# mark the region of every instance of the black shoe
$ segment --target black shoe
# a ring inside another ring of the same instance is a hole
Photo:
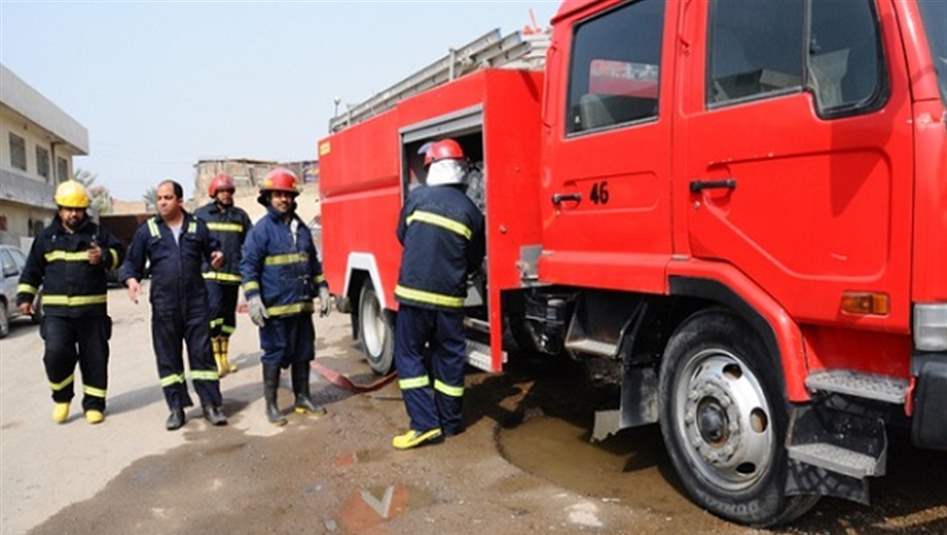
[[[459,435],[465,432],[465,427],[463,426],[453,428],[443,428],[445,437],[451,437]]]
[[[269,422],[280,427],[288,422],[279,409],[277,399],[277,395],[280,379],[280,369],[279,365],[271,365],[263,364],[264,397],[266,404],[266,415]]]
[[[186,420],[185,417],[184,409],[180,407],[172,408],[169,416],[166,421],[166,430],[171,431],[176,430],[180,428],[184,425]]]
[[[207,405],[202,406],[204,418],[212,425],[217,426],[227,425],[227,419],[219,406]]]
[[[309,361],[303,362],[292,363],[292,380],[295,397],[294,410],[297,414],[310,414],[316,416],[320,416],[326,413],[325,409],[315,404],[311,399],[309,379],[310,375],[310,370]]]

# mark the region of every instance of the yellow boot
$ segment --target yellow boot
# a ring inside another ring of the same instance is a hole
[[[52,420],[56,423],[60,424],[65,422],[68,418],[69,414],[70,404],[69,402],[64,402],[62,403],[55,403],[52,413]]]
[[[430,444],[442,442],[443,440],[442,432],[440,428],[435,428],[424,432],[419,432],[414,430],[410,430],[403,434],[393,437],[392,442],[392,446],[397,449],[402,450],[413,448],[425,444]]]
[[[235,373],[239,367],[229,361],[228,353],[229,349],[229,337],[223,335],[220,339],[220,348],[221,362],[223,366],[227,371],[227,373]]]
[[[85,412],[85,418],[89,424],[98,424],[104,421],[105,418],[103,412],[96,410],[89,410]]]
[[[229,369],[224,363],[221,351],[221,337],[214,337],[211,339],[212,343],[212,348],[218,371],[219,378],[223,378],[228,373]]]

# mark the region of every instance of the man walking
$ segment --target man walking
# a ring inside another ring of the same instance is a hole
[[[86,419],[91,425],[104,421],[108,375],[109,343],[112,322],[107,314],[107,271],[116,268],[122,260],[125,249],[116,239],[98,227],[88,216],[86,211],[90,202],[84,186],[80,182],[68,181],[58,185],[54,199],[59,209],[51,224],[34,240],[17,288],[17,306],[25,315],[33,314],[33,301],[39,288],[43,287],[42,305],[45,316],[39,331],[45,342],[44,363],[54,402],[52,418],[57,424],[68,420],[77,360],[81,370],[84,397],[82,403]]]
[[[229,175],[221,173],[212,179],[208,191],[211,201],[196,211],[195,215],[206,223],[211,235],[219,241],[224,257],[224,263],[216,269],[205,263],[203,276],[207,290],[210,310],[210,334],[212,347],[219,375],[222,377],[237,370],[237,366],[229,362],[229,339],[236,327],[236,310],[241,279],[239,269],[243,242],[252,224],[246,212],[232,203],[235,187],[233,180]]]
[[[193,386],[201,401],[204,416],[212,425],[224,425],[228,422],[222,412],[218,373],[211,352],[207,295],[201,272],[202,263],[206,261],[216,270],[223,265],[224,258],[217,241],[210,234],[205,223],[182,209],[183,187],[174,181],[166,180],[157,186],[157,216],[150,218],[137,229],[120,275],[127,287],[130,299],[137,304],[146,260],[150,261],[151,284],[150,297],[152,308],[152,335],[160,381],[170,413],[166,423],[167,430],[176,430],[185,424],[184,408],[193,405],[186,386],[182,356],[182,340],[186,341]]]
[[[277,426],[287,423],[278,406],[277,399],[281,368],[290,367],[295,400],[294,409],[296,413],[322,415],[326,410],[315,405],[310,396],[310,363],[314,358],[313,298],[320,297],[320,314],[325,317],[329,311],[329,292],[309,228],[296,213],[297,178],[290,170],[277,168],[267,174],[261,187],[258,202],[267,207],[267,212],[251,230],[244,245],[241,271],[251,319],[260,329],[266,414],[269,421]]]
[[[410,429],[405,433],[394,437],[391,444],[397,449],[406,449],[443,440],[443,434],[454,435],[463,431],[462,404],[466,350],[462,308],[467,291],[467,275],[479,269],[485,255],[484,217],[465,193],[466,163],[461,146],[454,139],[443,139],[426,147],[424,164],[428,169],[424,186],[417,187],[409,193],[399,219],[397,236],[404,248],[395,296],[399,303],[396,326],[394,356],[403,398],[410,421]],[[432,370],[427,370],[424,354],[430,348]]]

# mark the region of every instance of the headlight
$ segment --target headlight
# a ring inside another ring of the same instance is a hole
[[[914,308],[913,333],[915,349],[923,351],[947,351],[947,304],[917,304]]]

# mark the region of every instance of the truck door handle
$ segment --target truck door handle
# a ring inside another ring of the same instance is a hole
[[[689,188],[692,193],[698,193],[705,189],[728,189],[732,190],[736,188],[736,180],[731,177],[720,180],[694,180],[689,183]]]
[[[565,201],[573,201],[577,203],[581,201],[581,193],[575,192],[577,193],[554,193],[552,196],[552,204],[558,205]]]

